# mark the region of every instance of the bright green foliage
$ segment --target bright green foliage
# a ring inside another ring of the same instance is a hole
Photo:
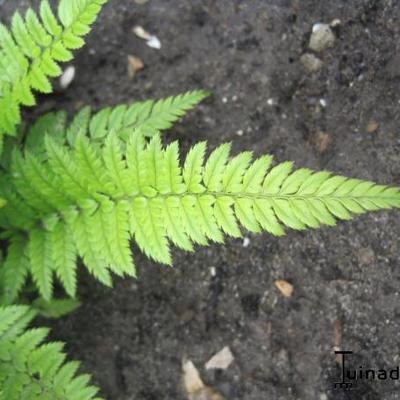
[[[90,375],[76,375],[79,366],[78,362],[66,362],[62,343],[57,342],[42,344],[48,333],[48,328],[25,329],[36,313],[28,307],[24,306],[0,307],[0,400],[100,400],[96,395],[98,391],[96,387],[89,385]]]
[[[274,235],[284,235],[286,226],[298,230],[336,224],[337,219],[348,220],[355,214],[400,206],[400,189],[333,175],[328,172],[314,172],[305,168],[294,171],[292,162],[285,162],[272,167],[272,156],[263,156],[253,161],[251,152],[245,152],[230,158],[230,144],[222,144],[205,159],[206,142],[199,143],[190,150],[182,167],[177,142],[163,148],[158,133],[149,141],[136,129],[126,144],[115,134],[109,134],[102,145],[93,145],[87,136],[80,134],[75,139],[73,149],[61,144],[51,136],[46,136],[45,144],[47,157],[41,161],[29,151],[14,152],[10,175],[2,177],[1,195],[8,203],[0,212],[0,224],[10,239],[9,249],[5,258],[3,275],[7,277],[10,270],[14,271],[6,286],[6,295],[15,296],[29,271],[41,294],[46,299],[51,299],[54,274],[60,279],[69,295],[74,296],[76,289],[76,260],[80,256],[91,273],[106,285],[111,285],[111,274],[136,276],[129,240],[133,237],[140,249],[151,258],[162,263],[172,264],[169,242],[185,250],[192,250],[194,244],[206,245],[210,241],[223,242],[225,234],[235,237],[241,237],[240,225],[253,232],[267,231]]]
[[[134,130],[141,130],[145,136],[150,137],[156,133],[170,128],[173,124],[209,94],[203,90],[192,90],[179,95],[157,100],[148,100],[134,103],[130,105],[120,105],[113,108],[105,108],[93,114],[88,106],[83,108],[76,114],[71,123],[67,124],[67,115],[63,111],[47,113],[39,118],[25,134],[26,140],[24,147],[41,159],[46,158],[45,143],[45,133],[60,143],[66,143],[72,146],[78,134],[85,134],[89,136],[92,143],[102,143],[107,135],[113,132],[123,140],[126,141]],[[5,150],[0,158],[0,164],[4,167],[8,168],[13,147],[21,147],[20,137],[6,137],[4,145]]]
[[[72,59],[72,50],[82,47],[84,43],[83,37],[90,31],[90,27],[106,0],[60,0],[58,8],[58,19],[54,14],[47,0],[42,0],[38,14],[29,8],[24,17],[17,11],[13,16],[10,30],[0,23],[0,143],[2,143],[4,134],[16,135],[16,125],[20,123],[20,105],[31,106],[35,104],[34,90],[44,93],[52,92],[52,86],[48,78],[59,76],[62,72],[59,63],[68,61]]]

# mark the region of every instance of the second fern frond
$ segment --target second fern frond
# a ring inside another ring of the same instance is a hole
[[[83,37],[90,31],[90,27],[106,0],[60,0],[58,7],[58,19],[54,14],[47,0],[42,0],[40,4],[39,15],[29,8],[23,18],[18,12],[13,15],[11,29],[6,28],[3,24],[0,24],[0,152],[4,134],[16,135],[16,125],[21,122],[20,111],[20,105],[30,106],[35,104],[34,90],[44,93],[52,92],[52,86],[48,78],[59,76],[62,72],[59,63],[68,61],[72,59],[71,51],[79,48],[84,45]]]

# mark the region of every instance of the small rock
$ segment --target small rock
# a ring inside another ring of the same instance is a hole
[[[225,346],[222,350],[217,353],[206,363],[205,368],[208,369],[219,369],[223,370],[227,369],[234,360],[234,357],[229,347]]]
[[[321,69],[323,65],[323,62],[318,58],[312,54],[308,53],[304,53],[300,58],[300,61],[306,69],[310,72],[315,72]]]
[[[339,27],[337,26],[341,25],[341,20],[337,18],[336,18],[332,20],[330,24],[331,27],[334,28]]]
[[[142,60],[138,57],[130,55],[128,55],[128,74],[129,78],[133,78],[136,74],[139,71],[144,68],[144,64]]]
[[[243,136],[244,131],[241,129],[240,129],[236,131],[236,134],[239,136]]]
[[[368,123],[367,126],[367,132],[371,134],[376,132],[379,126],[379,124],[375,121],[371,119]]]
[[[75,67],[71,65],[67,67],[63,73],[60,78],[60,85],[61,89],[65,89],[71,84],[74,79],[76,71]]]
[[[245,247],[245,248],[249,246],[250,242],[250,239],[247,237],[246,236],[243,240],[243,247]]]
[[[283,296],[288,298],[291,297],[294,289],[293,285],[288,282],[285,280],[276,280],[274,283]]]
[[[157,36],[152,35],[148,41],[147,40],[147,45],[152,48],[157,49],[161,49],[161,43]]]
[[[312,32],[309,43],[309,48],[317,52],[320,52],[329,47],[333,46],[335,39],[335,37],[329,25],[325,24],[318,23],[313,26]]]

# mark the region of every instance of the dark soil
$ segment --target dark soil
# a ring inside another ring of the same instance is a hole
[[[333,353],[335,328],[342,327],[342,348],[356,352],[349,359],[349,367],[393,368],[400,364],[399,348],[400,224],[398,212],[381,212],[360,217],[332,228],[301,232],[290,231],[286,237],[276,238],[266,234],[250,236],[250,245],[244,248],[242,240],[227,240],[225,245],[197,249],[192,255],[174,249],[174,269],[166,268],[148,260],[135,249],[139,276],[138,280],[116,279],[114,291],[103,287],[82,271],[80,294],[83,304],[79,310],[54,324],[52,337],[66,341],[70,356],[82,360],[85,372],[89,370],[110,400],[187,400],[182,383],[181,359],[188,357],[197,366],[204,381],[222,393],[228,400],[363,399],[400,399],[399,380],[377,381],[360,380],[353,391],[333,390],[333,384],[341,375]],[[97,108],[140,99],[161,97],[196,88],[206,88],[214,94],[166,135],[166,140],[180,139],[185,151],[192,143],[207,139],[212,148],[224,141],[232,141],[235,152],[250,148],[257,155],[272,153],[277,161],[292,160],[299,165],[400,186],[400,4],[395,0],[355,0],[351,1],[287,0],[254,1],[210,0],[199,1],[153,0],[139,6],[134,0],[111,0],[102,13],[84,48],[76,56],[77,77],[67,91],[42,98],[39,109],[27,113],[28,119],[48,109],[65,108],[71,112],[87,103]],[[334,46],[318,54],[324,65],[319,72],[311,73],[300,63],[300,56],[306,52],[312,27],[317,22],[329,22],[339,18]],[[236,360],[227,370],[215,372],[205,370],[204,365],[210,357],[226,345],[230,346]],[[137,23],[158,36],[162,43],[162,50],[151,49],[131,32]],[[142,58],[147,67],[130,80],[127,74],[127,57],[130,53]],[[274,285],[276,279],[285,279],[295,287],[291,298],[284,298]],[[5,0],[1,9],[2,16],[9,16],[12,10],[29,2]]]

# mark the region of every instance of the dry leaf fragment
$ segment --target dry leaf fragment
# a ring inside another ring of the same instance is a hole
[[[128,55],[128,74],[129,78],[133,78],[138,71],[144,68],[144,64],[142,60],[138,57],[130,55]]]
[[[275,285],[282,294],[283,296],[288,298],[291,297],[292,294],[294,289],[293,285],[288,282],[284,280],[276,280],[274,283]]]
[[[192,361],[188,360],[187,360],[183,362],[183,366],[184,382],[187,393],[190,394],[194,393],[204,388],[204,384],[201,379],[198,371]]]
[[[217,353],[206,363],[205,368],[208,369],[219,369],[224,370],[228,368],[230,364],[234,361],[234,357],[229,347],[230,346],[225,346],[222,350]]]
[[[368,123],[367,126],[367,132],[370,133],[375,133],[377,130],[379,126],[379,124],[375,121],[371,119]]]
[[[225,400],[222,395],[213,389],[209,387],[205,386],[201,379],[198,371],[192,361],[188,360],[183,360],[183,376],[185,388],[188,396],[188,400]]]
[[[136,26],[133,29],[133,33],[134,31],[135,35],[142,39],[147,40],[148,40],[151,38],[151,34],[146,31],[142,26]]]

